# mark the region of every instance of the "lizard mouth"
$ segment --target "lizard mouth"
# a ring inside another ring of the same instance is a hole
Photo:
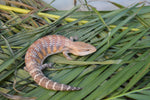
[[[95,52],[96,50],[96,48],[92,48],[94,49],[89,49],[83,52],[80,52],[76,55],[80,56],[83,56],[91,54]]]

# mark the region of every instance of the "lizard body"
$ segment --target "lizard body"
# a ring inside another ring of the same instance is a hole
[[[59,35],[49,35],[39,39],[32,44],[28,49],[25,56],[25,62],[26,66],[24,69],[29,72],[29,73],[37,84],[47,89],[49,89],[59,91],[69,91],[80,90],[81,88],[69,86],[70,85],[61,84],[53,81],[49,79],[43,74],[42,70],[46,67],[50,67],[52,65],[50,64],[43,64],[44,59],[48,56],[51,55],[62,52],[66,59],[71,60],[71,57],[67,54],[70,53],[71,53],[75,55],[82,56],[87,55],[96,51],[96,48],[93,46],[89,44],[82,42],[74,42],[71,40],[63,36]]]

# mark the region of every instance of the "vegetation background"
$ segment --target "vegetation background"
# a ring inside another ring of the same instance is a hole
[[[150,33],[150,6],[145,7],[143,2],[130,8],[126,8],[118,4],[110,2],[121,9],[108,12],[100,12],[91,6],[87,5],[91,11],[83,12],[76,11],[79,7],[78,5],[69,11],[59,11],[40,0],[6,0],[2,0],[0,6],[0,95],[0,100],[14,99],[29,100],[82,100],[99,100],[103,99],[110,100],[128,100],[126,99],[135,100],[149,100],[150,96]],[[48,69],[43,71],[45,75],[55,81],[66,84],[67,84],[84,88],[80,91],[66,92],[59,92],[45,89],[37,85],[25,70],[23,70],[24,65],[24,56],[28,47],[36,40],[46,35],[50,35],[57,34],[65,36],[69,38],[71,36],[77,36],[79,40],[94,45],[97,49],[96,53],[83,57],[72,56],[76,61],[66,61],[62,55],[60,54],[49,57],[46,62],[55,62],[54,66],[58,69]],[[138,5],[142,5],[141,7],[137,7]]]

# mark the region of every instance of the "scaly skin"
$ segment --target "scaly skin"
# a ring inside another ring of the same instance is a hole
[[[59,91],[68,91],[81,90],[81,88],[69,86],[70,85],[61,84],[53,81],[44,76],[43,72],[42,74],[42,69],[44,69],[45,67],[49,67],[52,65],[50,64],[43,64],[44,59],[48,56],[51,55],[62,52],[66,59],[71,60],[72,60],[68,53],[71,53],[78,56],[84,56],[92,53],[96,51],[96,48],[93,46],[89,44],[82,42],[74,42],[67,38],[59,35],[49,35],[37,40],[29,47],[25,56],[25,62],[26,66],[24,69],[29,72],[29,73],[37,84],[44,88]]]

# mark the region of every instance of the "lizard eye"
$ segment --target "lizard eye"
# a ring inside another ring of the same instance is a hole
[[[90,49],[85,50],[88,51],[90,51]]]

